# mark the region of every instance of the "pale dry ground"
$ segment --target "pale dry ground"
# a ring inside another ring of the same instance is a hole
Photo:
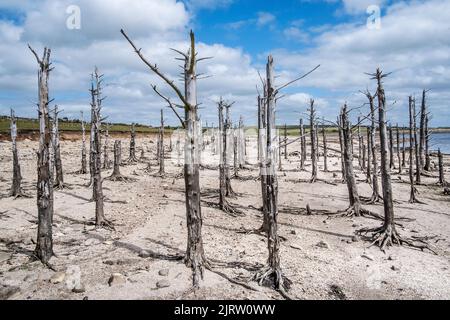
[[[89,224],[94,217],[94,204],[90,201],[92,190],[83,186],[89,181],[88,175],[82,176],[70,174],[80,168],[80,141],[62,141],[62,155],[66,181],[71,189],[55,192],[54,247],[56,255],[50,262],[58,271],[65,271],[70,266],[80,266],[84,293],[72,293],[64,283],[52,284],[49,280],[55,273],[37,262],[32,262],[28,256],[35,246],[37,211],[35,194],[36,166],[35,153],[38,143],[27,140],[18,143],[25,189],[33,198],[15,200],[5,197],[10,186],[11,168],[10,142],[1,142],[0,180],[0,289],[14,293],[10,299],[167,299],[283,299],[276,291],[250,283],[258,291],[253,291],[232,283],[208,270],[198,292],[189,292],[191,285],[191,272],[182,262],[138,257],[141,249],[160,254],[182,254],[185,249],[186,233],[184,198],[184,180],[173,177],[181,172],[181,168],[166,160],[168,176],[164,179],[144,173],[145,163],[121,167],[122,174],[138,180],[130,183],[104,181],[104,192],[109,201],[105,203],[105,214],[115,225],[117,231],[97,230]],[[319,166],[319,178],[337,184],[294,182],[309,179],[310,172],[298,172],[298,156],[294,155],[283,161],[284,172],[279,172],[279,234],[286,239],[281,245],[281,259],[284,272],[293,282],[291,296],[298,299],[339,299],[338,291],[342,291],[347,299],[450,299],[449,243],[450,219],[450,202],[434,184],[437,178],[424,178],[425,186],[419,186],[419,198],[427,204],[409,204],[409,185],[400,181],[398,174],[393,174],[396,216],[412,218],[413,222],[400,222],[404,227],[399,229],[403,236],[437,236],[429,242],[439,255],[394,246],[384,253],[375,247],[368,248],[368,243],[354,238],[355,231],[362,227],[378,226],[382,222],[366,218],[347,218],[327,215],[347,208],[348,202],[346,185],[340,183],[340,160],[330,151],[329,165],[336,174],[322,172],[322,157]],[[267,240],[260,235],[238,233],[243,229],[255,229],[261,225],[262,213],[250,207],[261,207],[260,181],[241,181],[233,179],[232,185],[238,196],[230,201],[246,213],[245,217],[232,217],[204,203],[202,208],[204,221],[203,236],[206,256],[215,261],[230,262],[246,262],[250,265],[264,264],[267,258]],[[218,170],[201,170],[201,187],[205,192],[218,188]],[[216,268],[230,277],[243,279],[251,277],[255,272],[240,268]],[[156,145],[141,137],[137,142],[140,156],[140,146],[151,149],[145,154],[152,157],[153,169],[157,171],[154,157]],[[372,189],[363,181],[364,175],[358,171],[360,196],[370,197]],[[126,283],[109,286],[108,279],[112,273],[121,273],[127,277]],[[321,210],[319,215],[305,216],[305,208],[308,203],[313,211]],[[156,283],[161,280],[169,280],[170,287],[157,290]],[[122,138],[123,158],[128,156],[128,139]],[[239,172],[243,176],[257,176],[258,171],[254,169]],[[382,204],[365,207],[382,215]],[[167,278],[157,274],[163,269],[170,270]],[[203,198],[207,202],[217,202],[217,197]],[[297,150],[298,145],[289,145],[289,152]],[[317,245],[322,241],[328,244],[328,249]],[[104,177],[110,175],[110,171],[102,173]],[[401,180],[408,181],[405,173]]]

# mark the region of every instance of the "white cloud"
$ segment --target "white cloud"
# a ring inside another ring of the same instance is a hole
[[[257,23],[258,26],[264,26],[273,23],[276,19],[276,18],[273,14],[266,12],[258,12]]]

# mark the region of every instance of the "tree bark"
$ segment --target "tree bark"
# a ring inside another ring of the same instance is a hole
[[[425,130],[427,114],[426,99],[426,90],[423,90],[422,95],[422,99],[420,115],[421,115],[420,119],[419,144],[419,150],[418,148],[419,156],[419,164],[421,168],[424,168],[425,164],[425,152],[426,134]]]
[[[425,163],[424,170],[426,171],[430,171],[431,169],[431,160],[429,148],[430,138],[431,132],[430,134],[429,127],[429,118],[427,113],[425,121]]]
[[[64,189],[65,185],[64,184],[63,172],[61,156],[60,147],[59,121],[59,115],[58,106],[55,106],[53,124],[53,140],[54,160],[56,172],[56,177],[55,181],[54,188],[59,189]]]
[[[343,183],[346,183],[346,173],[344,156],[344,146],[342,128],[342,115],[339,115],[337,123],[338,123],[339,139],[340,148],[341,160],[341,167],[342,179]]]
[[[136,156],[136,144],[135,140],[136,136],[135,128],[135,124],[133,123],[131,128],[130,137],[129,156],[128,160],[126,161],[129,163],[137,163],[138,161],[137,157]]]
[[[21,183],[22,180],[21,169],[19,161],[17,143],[16,138],[17,140],[17,123],[14,112],[11,108],[11,121],[10,125],[11,131],[12,151],[13,165],[13,173],[12,186],[10,192],[10,196],[16,198],[25,196],[22,190]]]
[[[310,106],[309,110],[310,114],[310,127],[311,133],[310,131],[311,143],[311,152],[312,170],[312,174],[311,178],[310,183],[314,183],[316,181],[317,177],[317,160],[316,139],[315,122],[316,112],[314,106],[314,101],[312,98],[310,101]]]
[[[105,134],[105,140],[103,148],[103,169],[110,169],[111,167],[109,157],[109,127],[107,124]]]
[[[409,203],[417,203],[418,201],[416,197],[416,189],[414,185],[414,157],[413,152],[415,153],[416,140],[416,136],[414,133],[414,118],[415,116],[414,103],[413,99],[410,95],[409,100],[409,135],[410,140],[409,155],[410,160],[409,163],[409,169],[410,191],[410,196]],[[416,157],[416,161],[418,160]]]
[[[368,91],[366,95],[369,100],[370,112],[371,116],[370,139],[371,150],[372,158],[372,196],[370,200],[371,203],[375,203],[380,201],[379,187],[378,178],[378,163],[377,156],[376,133],[375,109],[374,101],[374,97]]]
[[[82,139],[81,158],[81,168],[79,172],[81,174],[86,174],[87,172],[87,168],[86,149],[86,132],[85,123],[84,119],[83,112],[81,112],[81,121],[82,135]]]
[[[52,225],[53,223],[53,185],[52,172],[50,162],[50,150],[51,138],[49,114],[48,106],[49,102],[49,93],[48,84],[49,74],[51,70],[49,61],[50,59],[51,50],[47,48],[44,49],[44,53],[42,59],[38,57],[33,49],[29,47],[37,59],[39,66],[38,82],[39,96],[39,126],[40,130],[37,168],[38,173],[37,184],[38,227],[35,254],[42,263],[47,264],[53,255]]]
[[[305,170],[305,164],[307,155],[306,144],[306,138],[305,131],[303,123],[303,119],[300,119],[300,124],[301,150],[300,169],[301,171]]]
[[[443,156],[440,149],[438,149],[438,157],[439,175],[439,185],[444,186],[445,186],[446,182],[445,181],[444,173]]]
[[[159,149],[158,153],[159,163],[159,175],[164,176],[165,174],[165,159],[164,140],[164,133],[165,135],[164,128],[164,114],[162,108],[161,110],[161,117],[160,119],[161,123],[159,135],[160,136],[159,141]]]
[[[395,169],[394,152],[393,130],[391,125],[390,124],[388,128],[389,138],[389,165],[391,170],[394,169]]]
[[[417,115],[416,110],[416,102],[414,98],[413,101],[413,129],[414,139],[415,149],[416,171],[416,184],[421,184],[421,172],[423,167],[422,163],[420,159],[419,140],[417,132],[417,128],[416,119]]]
[[[396,130],[396,136],[397,150],[397,154],[398,164],[399,174],[402,174],[403,169],[402,166],[401,152],[400,145],[400,132],[398,124],[397,123]]]

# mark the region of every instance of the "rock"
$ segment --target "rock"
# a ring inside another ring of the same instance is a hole
[[[297,234],[295,230],[292,230],[291,233],[292,235],[296,235]]]
[[[329,244],[323,241],[321,241],[315,245],[317,246],[317,247],[326,249],[330,249],[330,248]]]
[[[357,236],[353,236],[351,240],[353,241],[351,242],[359,242],[359,238]]]
[[[371,255],[365,254],[364,254],[360,257],[367,259],[371,261],[374,261],[374,259]]]
[[[84,285],[80,283],[76,285],[72,290],[73,293],[84,293],[86,291]]]
[[[159,271],[159,275],[162,276],[166,277],[166,275],[167,277],[169,273],[169,269],[163,269]]]
[[[389,256],[387,260],[392,261],[396,260],[391,256]]]
[[[81,284],[81,270],[79,266],[69,266],[66,271],[65,276],[65,281],[67,289],[72,290]]]
[[[170,287],[170,282],[166,280],[160,280],[162,281],[158,281],[156,284],[157,288],[162,289],[160,288],[165,288]]]
[[[149,252],[146,250],[142,250],[140,251],[138,256],[142,258],[147,258],[151,256],[150,252]]]
[[[57,272],[51,277],[49,281],[53,284],[57,284],[61,283],[65,280],[66,274],[65,272]]]
[[[110,277],[108,281],[109,286],[125,284],[127,280],[125,276],[119,273],[113,273]]]
[[[301,250],[303,249],[298,245],[294,244],[291,244],[290,247],[294,249]]]
[[[111,245],[115,242],[111,241],[104,241],[103,243],[106,245]]]
[[[399,271],[400,269],[393,265],[391,268],[391,270],[395,271]]]
[[[65,236],[65,234],[61,232],[57,232],[53,235],[56,237],[61,237]]]

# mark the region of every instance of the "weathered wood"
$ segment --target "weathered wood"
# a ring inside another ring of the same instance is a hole
[[[389,150],[389,165],[391,170],[394,169],[395,169],[394,152],[394,143],[393,134],[393,130],[391,125],[390,124],[388,128],[389,138],[389,144],[388,142]]]
[[[306,136],[303,121],[303,119],[300,119],[300,128],[301,146],[301,151],[300,158],[301,156],[300,163],[300,169],[301,171],[305,170],[305,166],[307,154],[306,145]]]
[[[431,133],[429,129],[429,117],[427,113],[425,121],[425,130],[424,128],[425,134],[425,146],[424,150],[425,154],[425,161],[424,170],[426,171],[430,171],[431,169],[431,161],[430,152],[429,148],[430,142]]]
[[[224,160],[223,158],[224,163],[225,181],[226,193],[226,197],[230,197],[235,195],[231,185],[231,179],[229,157],[230,140],[229,138],[232,134],[231,123],[230,109],[232,105],[225,103],[224,105],[226,112],[224,130],[225,137],[224,144],[223,149],[224,147]]]
[[[11,131],[12,150],[13,166],[13,173],[12,184],[10,192],[10,196],[16,198],[26,196],[23,192],[21,184],[22,180],[21,169],[19,161],[18,151],[17,144],[17,120],[14,113],[13,109],[11,109],[10,127]]]
[[[416,168],[416,176],[415,174],[416,180],[416,184],[421,184],[421,180],[422,168],[423,167],[422,163],[420,159],[419,141],[416,118],[417,118],[416,107],[416,102],[415,97],[412,102],[413,110],[413,129],[414,141],[414,145]]]
[[[138,161],[137,157],[136,156],[136,136],[135,125],[133,122],[130,132],[130,138],[129,153],[129,157],[126,162],[129,163],[137,163]]]
[[[327,141],[326,130],[325,126],[322,126],[322,135],[323,141],[324,159],[324,172],[328,172],[328,152]]]
[[[53,183],[51,166],[50,161],[50,150],[51,138],[49,112],[48,108],[49,100],[49,92],[48,83],[51,66],[50,60],[51,50],[45,47],[43,57],[39,58],[35,51],[29,46],[30,49],[36,58],[39,65],[38,81],[39,101],[38,109],[39,115],[39,144],[37,166],[38,175],[37,182],[38,227],[35,254],[38,259],[44,264],[48,264],[50,259],[53,255],[52,225],[53,223]]]
[[[426,95],[427,91],[423,90],[422,94],[422,98],[420,114],[420,118],[419,139],[419,147],[418,151],[419,155],[419,164],[421,169],[425,167],[425,155],[426,133],[426,122],[427,114]],[[420,183],[420,181],[417,182]]]
[[[159,162],[159,175],[164,176],[165,174],[165,154],[164,137],[165,133],[164,126],[164,114],[162,109],[161,108],[160,115],[161,113],[160,120],[159,140],[158,158]]]
[[[84,115],[82,111],[81,112],[81,120],[82,138],[81,157],[81,169],[77,172],[80,174],[86,174],[87,172],[87,167],[86,148],[86,130],[85,126]]]
[[[342,115],[341,115],[339,116],[338,117],[337,123],[338,125],[339,137],[340,151],[341,167],[342,179],[343,183],[346,183],[346,175],[344,155],[344,146],[342,128]]]
[[[444,173],[443,156],[439,147],[438,152],[438,158],[439,176],[439,185],[443,186],[447,185],[446,184]]]
[[[103,147],[103,169],[109,169],[111,168],[111,164],[109,158],[109,126],[107,123],[105,133],[105,139]]]
[[[317,142],[315,126],[316,118],[316,111],[314,105],[314,99],[310,99],[309,105],[310,104],[308,111],[310,112],[309,121],[310,119],[310,127],[311,133],[310,131],[311,143],[311,153],[312,171],[311,176],[310,183],[314,183],[317,179]]]
[[[371,138],[371,132],[370,127],[367,127],[367,153],[366,172],[367,182],[370,183],[371,183],[372,179],[372,171],[371,173],[372,164],[371,159],[372,161],[372,150],[371,141],[370,136]]]
[[[60,190],[65,188],[63,172],[62,164],[60,146],[59,121],[59,113],[58,106],[55,106],[54,112],[52,136],[53,136],[53,147],[54,161],[56,173],[55,180],[54,188]]]
[[[369,101],[370,113],[371,125],[369,129],[370,133],[370,141],[372,160],[372,175],[371,179],[372,183],[372,195],[369,203],[375,203],[380,201],[379,187],[378,178],[378,166],[376,136],[376,127],[375,110],[375,106],[374,102],[375,96],[368,91],[365,94]]]
[[[397,155],[399,174],[402,174],[403,169],[402,164],[401,152],[400,145],[400,130],[398,125],[397,123],[396,129],[396,133]]]

